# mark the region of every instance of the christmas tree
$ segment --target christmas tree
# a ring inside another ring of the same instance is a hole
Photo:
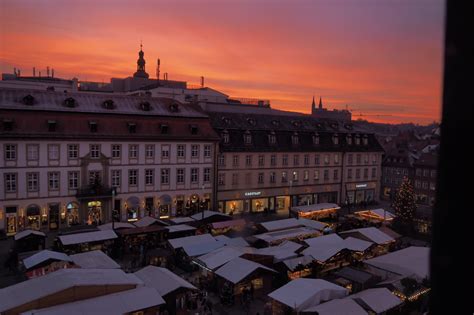
[[[414,192],[413,187],[409,179],[405,177],[400,187],[395,196],[392,206],[397,216],[397,221],[406,227],[413,227],[413,220],[416,210],[415,196]]]

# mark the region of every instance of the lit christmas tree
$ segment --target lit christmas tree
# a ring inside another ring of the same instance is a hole
[[[394,199],[392,206],[398,218],[400,223],[404,225],[411,225],[416,211],[415,195],[414,192],[413,187],[409,179],[405,177]]]

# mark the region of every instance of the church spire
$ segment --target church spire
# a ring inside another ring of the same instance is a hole
[[[147,72],[146,74],[145,67],[146,62],[144,58],[144,53],[142,49],[142,42],[140,42],[140,46],[139,57],[137,61],[137,71],[133,74],[134,77],[149,78],[149,76]]]
[[[312,104],[312,108],[315,108],[316,106],[315,102],[315,98],[313,94]]]
[[[320,95],[319,106],[318,104],[319,109],[323,109],[322,100],[321,96]]]

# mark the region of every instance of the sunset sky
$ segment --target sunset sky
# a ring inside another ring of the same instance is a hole
[[[268,0],[216,1],[157,1],[85,0],[81,1],[37,0],[0,0],[0,72],[13,73],[13,67],[20,68],[22,75],[32,75],[32,66],[45,75],[47,66],[54,68],[56,77],[68,78],[77,77],[81,80],[109,82],[111,77],[131,76],[136,69],[137,50],[142,39],[149,76],[155,78],[156,59],[161,58],[161,73],[168,72],[169,80],[185,80],[192,84],[199,84],[200,76],[205,76],[206,85],[236,97],[253,97],[271,100],[272,107],[309,113],[312,96],[322,96],[325,107],[342,109],[347,106],[353,110],[353,115],[366,114],[361,117],[371,121],[428,123],[440,120],[445,3],[441,0],[352,0],[272,1]]]

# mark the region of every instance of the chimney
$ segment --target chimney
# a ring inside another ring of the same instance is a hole
[[[204,88],[204,76],[201,76],[201,87]]]
[[[20,77],[20,69],[18,69],[17,74],[18,77]]]
[[[16,66],[15,68],[14,66],[14,75],[17,76]]]
[[[158,81],[159,81],[160,75],[160,60],[158,57],[157,61],[156,76]]]
[[[36,75],[36,70],[34,66],[33,68],[33,77],[37,76]]]
[[[168,79],[168,73],[166,73],[168,72],[164,73],[164,80],[167,81]]]
[[[47,67],[47,77],[51,76],[50,75],[50,70],[48,65]]]

